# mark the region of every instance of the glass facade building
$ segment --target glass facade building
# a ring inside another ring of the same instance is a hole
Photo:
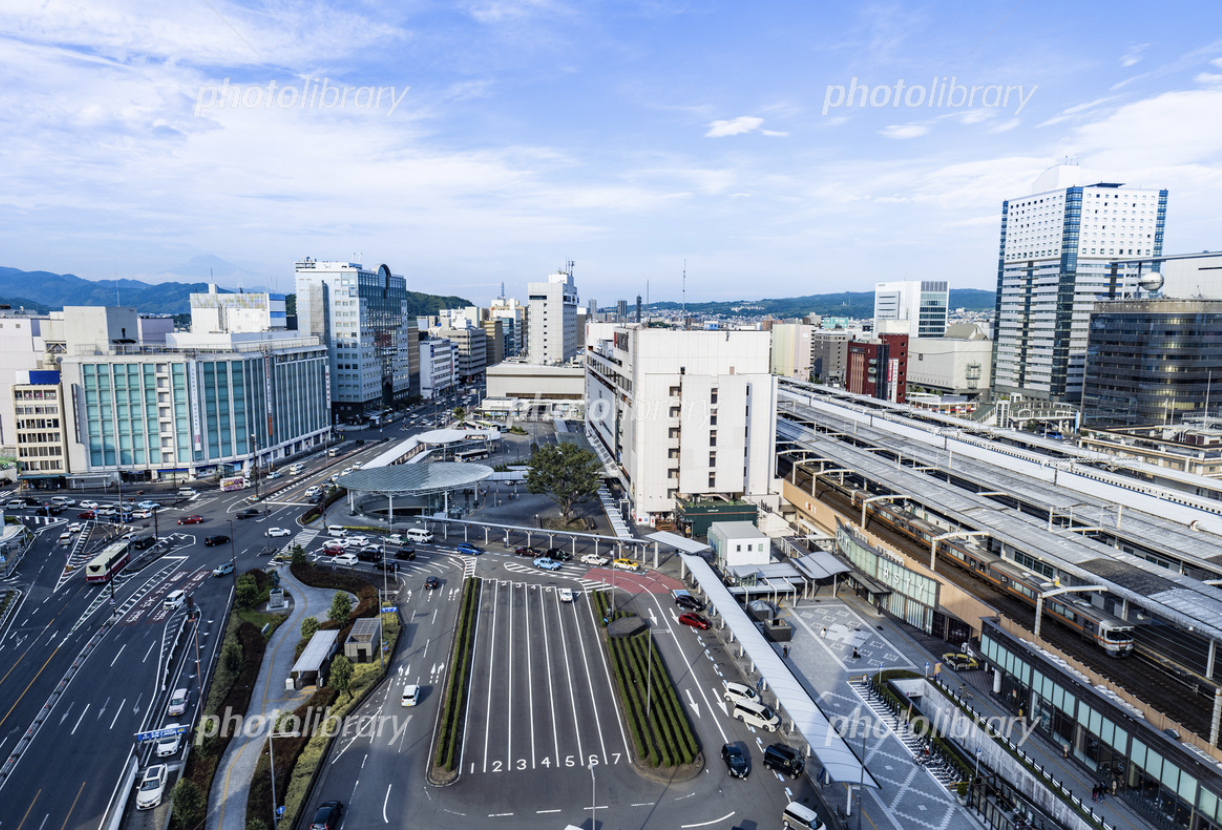
[[[1180,422],[1185,415],[1204,415],[1207,404],[1215,411],[1222,391],[1222,301],[1158,299],[1097,303],[1091,318],[1082,403],[1084,425],[1099,427],[1146,426]]]
[[[327,353],[312,339],[290,338],[270,347],[247,343],[226,351],[142,349],[133,354],[69,357],[64,360],[64,385],[69,401],[71,451],[78,453],[72,465],[73,472],[123,471],[128,474],[206,473],[222,465],[245,468],[298,452],[322,440],[331,427],[326,401]]]
[[[1111,792],[1121,795],[1158,827],[1187,830],[1215,830],[1222,826],[1222,774],[1218,763],[1203,753],[1190,752],[1184,745],[1151,725],[1133,706],[1102,695],[1022,640],[1006,632],[996,620],[984,620],[980,650],[1001,676],[999,700],[1016,714],[1033,718],[1038,730],[1095,773]]]

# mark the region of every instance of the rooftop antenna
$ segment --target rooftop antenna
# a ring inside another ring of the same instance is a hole
[[[684,258],[682,284],[682,317],[686,317],[685,303],[686,289],[686,260]]]

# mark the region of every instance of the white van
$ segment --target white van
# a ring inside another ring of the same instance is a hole
[[[336,457],[339,453],[339,449],[334,447],[328,449],[326,453],[328,457]]]
[[[404,535],[409,541],[417,543],[426,543],[433,541],[433,534],[429,531],[423,528],[418,527],[414,527],[407,530]]]
[[[757,702],[757,697],[755,690],[749,686],[741,683],[730,681],[725,681],[723,698],[726,702],[735,703],[740,701]]]
[[[185,598],[185,591],[180,589],[172,592],[165,597],[163,604],[163,608],[170,610],[176,609],[183,605]]]
[[[190,488],[180,488],[178,491],[178,496],[181,498],[189,498],[195,495],[195,491]]]
[[[826,830],[826,825],[820,820],[817,812],[813,809],[797,802],[790,802],[783,811],[782,818],[784,830]]]
[[[330,536],[342,537],[346,536],[348,532],[346,527],[339,525],[328,525],[327,532]]]
[[[757,702],[743,700],[735,703],[733,714],[734,718],[750,726],[758,727],[770,732],[776,731],[780,725],[780,719],[769,707]]]
[[[74,500],[68,497],[60,496],[56,496],[51,499],[52,504],[62,507],[70,506],[76,503]]]

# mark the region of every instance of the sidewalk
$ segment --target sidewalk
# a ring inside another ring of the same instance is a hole
[[[284,681],[293,666],[295,645],[301,637],[300,626],[307,614],[324,621],[331,602],[334,590],[308,587],[298,581],[287,567],[280,570],[281,584],[293,602],[289,618],[276,629],[267,646],[247,715],[267,715],[276,710],[290,710],[301,704],[308,696],[307,692],[284,690]],[[261,730],[259,736],[252,738],[242,734],[235,736],[227,748],[214,779],[209,802],[211,806],[206,821],[206,830],[244,830],[246,822],[246,805],[250,783],[265,734]]]
[[[849,651],[847,664],[857,676],[876,671],[881,661],[884,668],[908,668],[919,673],[939,660],[942,654],[959,648],[890,619],[856,597],[843,595],[839,600],[828,597],[802,601],[790,609],[792,615],[802,618],[807,624],[796,626],[790,656],[800,677],[811,649],[828,644],[843,657],[846,646]],[[1107,796],[1100,804],[1090,802],[1091,789],[1101,780],[1073,759],[1063,757],[1061,748],[1036,731],[1022,747],[1028,755],[1096,813],[1111,827],[1142,830],[1153,825],[1122,797]],[[950,689],[965,684],[965,702],[983,717],[1014,715],[991,697],[991,675],[983,671],[954,672],[943,664],[942,679]],[[866,629],[849,630],[845,623],[857,617],[869,624]],[[859,645],[861,660],[851,660],[852,643],[864,639],[868,644]],[[874,751],[867,754],[867,768],[877,776]],[[825,695],[821,705],[830,697],[844,697],[842,693]],[[828,685],[824,677],[817,675],[821,688]],[[824,623],[829,627],[825,640],[821,634]],[[807,638],[800,638],[797,631],[804,628]],[[835,788],[829,788],[823,792],[826,798]],[[874,641],[885,643],[880,651]],[[962,826],[958,821],[950,826]]]

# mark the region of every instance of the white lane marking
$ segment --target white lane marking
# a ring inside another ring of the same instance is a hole
[[[601,720],[598,706],[594,704],[593,708],[596,721],[596,727],[602,752],[602,760],[605,765],[608,761],[608,757],[605,742],[605,737],[602,731],[601,724]],[[593,703],[593,679],[590,670],[587,649],[583,646],[580,640],[578,642],[587,678],[587,683],[591,693],[590,696],[591,703]],[[577,613],[574,602],[572,610],[575,623],[577,619]]]
[[[70,734],[74,735],[82,720],[84,716],[91,704],[86,704],[85,708],[82,712],[76,723],[73,728]]]
[[[113,729],[118,717],[122,712],[126,702],[126,697],[118,707],[114,716],[108,729]]]
[[[155,638],[150,644],[148,651],[142,661],[142,663],[147,661],[148,657],[150,656],[153,649],[156,644],[156,640]]]
[[[559,813],[562,811],[559,809],[550,809],[548,810],[537,810],[535,814],[550,814]]]
[[[384,823],[389,823],[387,816],[387,806],[390,792],[393,784],[388,785],[386,796],[384,800],[383,813]]]
[[[602,659],[606,680],[605,688],[614,690],[614,685],[605,648],[599,647],[598,652]],[[619,706],[613,706],[620,728],[622,744],[627,749],[627,737],[622,717],[619,711]],[[598,622],[594,614],[594,604],[592,601],[587,603],[587,607],[589,610],[591,623],[595,630],[596,639],[599,635],[598,630]],[[592,594],[586,593],[587,598]]]
[[[544,665],[548,667],[546,674],[548,681],[549,698],[554,741],[555,761],[559,765],[561,757],[559,753],[558,736],[558,729],[556,724],[555,707],[555,697],[553,681],[553,673],[550,669],[552,662],[550,658],[550,648],[549,627],[546,622],[546,616],[542,593],[540,589],[540,611],[541,627],[544,633],[545,659]]]
[[[694,700],[690,688],[685,690],[687,695],[689,699],[689,703],[697,717],[701,717],[698,705]]]
[[[536,746],[534,722],[533,677],[531,658],[529,603],[529,588],[524,590],[524,613],[526,621],[526,661],[528,684],[528,703],[531,743],[531,766],[532,770],[536,768]]]
[[[693,828],[706,826],[714,824],[722,823],[730,819],[734,815],[736,814],[736,810],[731,812],[720,818],[710,821],[699,823],[681,825],[680,828]]]
[[[512,674],[514,665],[513,654],[514,633],[513,628],[513,589],[512,584],[509,589],[507,630],[509,642],[509,647],[507,661],[507,667],[510,673],[506,683],[507,688],[506,723],[506,770],[511,769],[513,761],[512,732],[513,715],[512,698],[514,684]]]
[[[116,654],[110,665],[113,668],[126,646],[126,643],[124,643]]]
[[[489,742],[492,723],[491,714],[491,708],[493,697],[492,691],[494,678],[493,671],[495,647],[495,641],[497,622],[497,607],[496,600],[499,594],[500,582],[498,581],[495,588],[494,596],[492,600],[492,629],[489,640],[488,691],[488,697],[486,709],[485,738],[483,758],[483,773],[487,772]]]
[[[675,641],[680,653],[684,660],[688,670],[688,676],[694,678],[696,675],[692,663],[678,637],[676,636]],[[713,721],[717,728],[723,739],[723,743],[730,743],[722,727],[719,719],[713,718]],[[697,689],[701,695],[707,707],[712,711],[713,707],[709,702],[702,686],[697,685]],[[657,595],[651,595],[655,603],[661,605]],[[670,622],[668,621],[667,626],[670,630]]]
[[[564,626],[560,623],[558,594],[552,593],[556,600],[557,620],[564,652],[564,661],[570,692],[570,702],[573,715],[578,747],[578,757],[584,761],[585,757],[580,736],[581,726],[577,711],[576,692],[573,682],[569,656],[567,649],[567,639]]]

